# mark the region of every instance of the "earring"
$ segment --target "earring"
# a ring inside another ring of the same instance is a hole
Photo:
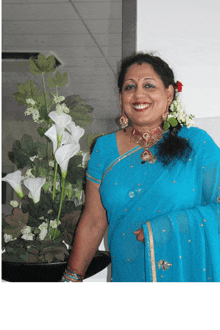
[[[122,109],[122,104],[120,103],[122,111],[122,113],[119,119],[119,123],[124,132],[126,132],[126,128],[128,125],[128,119],[124,112],[123,107]]]
[[[166,111],[162,116],[162,120],[165,122],[169,114],[169,111]]]

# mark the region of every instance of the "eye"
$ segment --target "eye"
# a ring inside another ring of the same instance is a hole
[[[156,87],[151,83],[147,83],[143,86],[148,89],[152,89]]]
[[[134,84],[127,84],[129,85],[125,86],[124,90],[126,91],[129,90],[136,88],[136,85]]]

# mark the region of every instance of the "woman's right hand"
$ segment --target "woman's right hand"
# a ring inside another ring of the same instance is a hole
[[[137,235],[136,237],[138,241],[142,241],[145,245],[144,235],[143,230],[143,228],[140,229],[133,232],[136,236]]]

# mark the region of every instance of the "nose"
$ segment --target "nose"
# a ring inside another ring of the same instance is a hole
[[[143,90],[145,89],[141,86],[137,86],[135,92],[135,96],[136,98],[140,98],[146,95],[146,90]]]

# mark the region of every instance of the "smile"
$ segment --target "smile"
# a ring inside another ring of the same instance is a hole
[[[151,103],[142,103],[138,104],[133,104],[134,109],[138,111],[143,110],[149,108],[150,104]]]

